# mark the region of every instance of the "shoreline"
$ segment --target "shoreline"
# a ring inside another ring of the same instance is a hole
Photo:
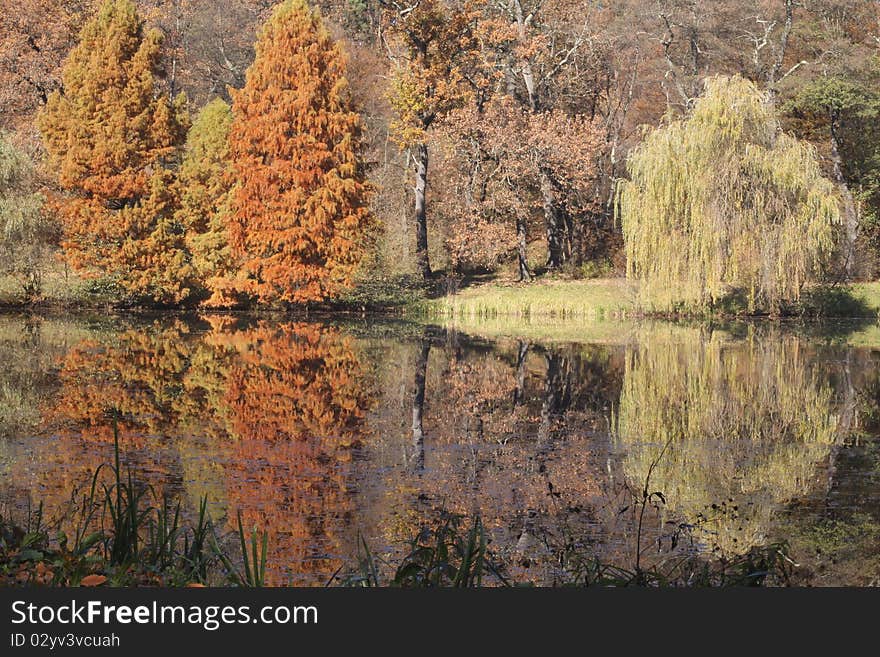
[[[279,307],[205,308],[197,305],[170,307],[114,303],[105,299],[92,301],[49,298],[34,302],[0,301],[0,314],[30,314],[50,316],[73,313],[106,313],[114,315],[173,316],[225,315],[300,318],[368,318],[423,321],[548,320],[554,322],[623,320],[704,321],[757,320],[780,321],[816,319],[866,320],[880,318],[880,281],[851,283],[844,286],[818,286],[804,293],[801,300],[778,316],[766,312],[750,313],[738,311],[734,302],[721,302],[715,312],[704,314],[650,312],[638,308],[637,285],[622,278],[579,279],[581,280],[541,279],[527,283],[496,281],[482,282],[467,286],[451,294],[433,295],[426,289],[403,300],[384,295],[353,300],[342,300],[306,307]]]

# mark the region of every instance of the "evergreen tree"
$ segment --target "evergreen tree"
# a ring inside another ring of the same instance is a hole
[[[38,120],[51,165],[65,194],[56,204],[63,222],[65,254],[71,265],[89,275],[105,275],[117,284],[130,300],[177,304],[188,296],[191,270],[183,243],[183,232],[175,220],[170,170],[186,131],[185,99],[182,95],[172,103],[157,92],[155,74],[159,65],[161,34],[156,30],[146,31],[131,0],[106,0],[94,17],[83,28],[79,41],[65,61],[62,74],[64,93],[54,92]]]
[[[236,266],[228,244],[228,223],[232,181],[229,171],[229,154],[228,139],[232,118],[231,107],[221,99],[216,99],[204,106],[195,119],[188,135],[183,159],[178,175],[180,206],[177,216],[179,223],[185,227],[187,248],[191,255],[194,272],[200,286],[211,294],[204,305],[213,306],[232,306],[236,300],[229,294]]]
[[[234,254],[242,259],[242,280],[237,282],[239,289],[266,302],[304,303],[332,298],[351,284],[354,271],[362,254],[369,215],[367,207],[368,189],[359,162],[361,119],[353,109],[346,78],[343,52],[324,26],[321,17],[302,0],[288,0],[277,6],[256,43],[256,58],[248,73],[245,87],[234,94],[230,149],[237,185],[233,195],[229,240]]]

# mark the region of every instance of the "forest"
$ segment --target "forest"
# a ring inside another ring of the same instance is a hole
[[[0,17],[0,296],[5,304],[109,304],[126,307],[294,308],[333,305],[385,308],[477,287],[572,285],[567,295],[583,294],[579,279],[628,279],[638,286],[636,307],[649,312],[703,311],[720,307],[748,314],[785,312],[817,285],[874,281],[880,269],[880,91],[880,7],[860,0],[612,0],[313,0],[103,0],[23,0]]]
[[[0,361],[0,586],[602,586],[877,585],[880,575],[880,1],[856,0],[17,0],[0,10]]]

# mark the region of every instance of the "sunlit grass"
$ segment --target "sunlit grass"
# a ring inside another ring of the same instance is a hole
[[[858,299],[875,314],[880,314],[880,281],[860,283],[852,284],[849,288],[854,296]]]
[[[63,265],[56,263],[47,269],[43,276],[42,292],[39,301],[47,303],[69,306],[85,305],[90,301],[87,282],[79,276],[69,271],[64,270]],[[0,305],[16,305],[25,303],[22,287],[14,277],[9,275],[0,275]]]
[[[544,281],[529,284],[495,283],[466,288],[457,294],[446,296],[431,302],[428,313],[437,317],[463,319],[503,317],[573,319],[600,319],[622,318],[634,312],[635,288],[624,279],[591,279],[570,281]]]
[[[521,326],[546,327],[551,336],[558,334],[560,329],[576,334],[580,329],[565,328],[571,320],[584,321],[633,319],[647,314],[637,303],[638,285],[623,278],[605,278],[584,280],[541,280],[526,284],[494,282],[473,286],[428,302],[426,308],[429,317],[467,326],[477,324],[488,327],[495,321],[515,319]],[[829,317],[876,318],[880,313],[880,281],[835,287],[818,286],[805,293],[803,302],[788,309],[788,315],[808,317]],[[718,306],[712,316],[735,316],[748,314],[733,301]]]

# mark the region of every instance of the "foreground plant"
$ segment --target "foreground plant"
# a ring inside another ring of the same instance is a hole
[[[188,524],[182,520],[180,500],[157,499],[151,488],[137,484],[130,470],[122,471],[118,430],[114,421],[114,462],[100,465],[93,473],[90,486],[82,496],[74,495],[65,516],[72,524],[70,535],[60,528],[60,521],[52,525],[45,521],[42,505],[27,515],[23,523],[16,524],[0,515],[0,584],[64,586],[97,586],[105,583],[124,586],[188,586],[222,582],[224,575],[231,585],[261,586],[264,582],[266,538],[264,534],[262,562],[257,563],[255,542],[252,564],[249,560],[239,517],[239,530],[246,577],[241,577],[233,564],[234,558],[223,549],[207,510],[207,497],[201,499],[196,519]],[[109,470],[109,479],[102,474]]]
[[[207,498],[201,500],[196,522],[183,522],[180,502],[164,499],[155,504],[152,490],[137,485],[130,471],[123,473],[116,433],[114,462],[97,468],[87,493],[73,503],[67,515],[73,527],[70,535],[45,522],[41,505],[19,526],[0,516],[0,585],[41,586],[189,586],[221,585],[261,587],[268,583],[270,533],[253,528],[248,536],[239,512],[236,538],[238,553],[223,546],[231,542],[219,539],[207,512]],[[472,518],[443,512],[437,525],[424,528],[408,542],[407,552],[394,564],[376,557],[362,537],[357,567],[341,577],[339,568],[328,584],[364,587],[439,588],[471,588],[530,584],[507,575],[498,557],[488,547],[490,538],[478,514]],[[641,530],[637,539],[637,556],[633,565],[609,563],[575,537],[567,537],[562,544],[549,546],[563,575],[555,584],[563,586],[648,586],[652,587],[753,586],[789,583],[793,563],[783,542],[759,546],[731,556],[690,553],[646,566],[641,565]],[[648,493],[647,481],[642,509],[662,494]],[[111,471],[110,482],[100,478],[104,470]]]
[[[435,587],[474,588],[484,586],[484,575],[493,574],[502,584],[506,582],[487,550],[487,536],[480,517],[475,515],[467,528],[464,516],[445,513],[438,527],[424,529],[410,541],[409,550],[395,569],[392,577],[386,583],[380,574],[384,564],[375,557],[364,538],[359,539],[361,551],[358,569],[341,580],[344,586],[422,588]]]

